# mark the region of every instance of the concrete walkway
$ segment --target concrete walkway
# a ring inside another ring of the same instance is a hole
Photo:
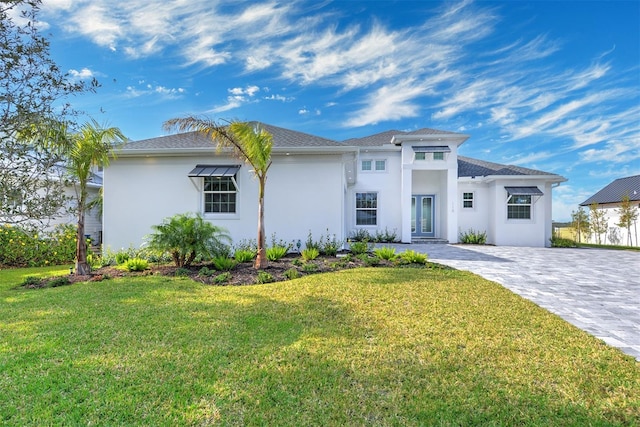
[[[515,293],[530,300],[607,343],[640,360],[640,252],[597,249],[535,248],[465,245],[423,244],[401,245],[394,245],[399,252],[408,249],[428,254],[430,260],[462,270],[466,270],[501,284]]]

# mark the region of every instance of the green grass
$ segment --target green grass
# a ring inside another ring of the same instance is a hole
[[[561,425],[565,426],[636,425],[640,419],[640,368],[638,362],[494,283],[465,272],[446,270],[364,268],[319,275],[267,285],[232,287],[203,286],[185,278],[147,277],[117,279],[37,290],[13,289],[26,275],[51,274],[56,270],[0,270],[0,424],[11,426],[44,425],[270,425],[274,426],[335,425]]]

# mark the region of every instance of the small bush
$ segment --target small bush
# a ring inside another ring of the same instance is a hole
[[[43,281],[41,278],[32,276],[27,276],[20,285],[21,286],[27,288],[37,288],[42,287],[43,283]]]
[[[71,283],[68,277],[57,277],[48,281],[48,286],[51,287],[56,287],[70,285]]]
[[[223,284],[228,282],[232,279],[232,275],[231,273],[227,271],[220,274],[214,277],[213,282],[217,284]]]
[[[235,259],[224,256],[218,256],[213,259],[213,266],[219,271],[229,271],[233,269],[238,263]]]
[[[563,248],[572,248],[577,247],[577,243],[574,240],[566,238],[562,238],[557,236],[553,236],[550,240],[551,244],[552,247]]]
[[[350,243],[350,251],[355,255],[366,253],[370,250],[371,245],[368,241],[364,240],[365,241],[355,241]]]
[[[294,259],[292,262],[293,265],[296,266],[300,267],[305,264],[304,263],[301,259]]]
[[[408,250],[401,253],[398,258],[401,264],[427,264],[427,255],[425,254],[419,253],[413,250]]]
[[[397,257],[396,250],[395,248],[389,247],[381,247],[374,249],[374,254],[381,259],[388,260],[393,260]]]
[[[209,269],[209,268],[205,266],[200,269],[198,273],[199,276],[208,277],[213,275],[213,271]]]
[[[182,267],[178,267],[175,271],[174,275],[177,277],[184,277],[189,276],[190,272],[191,271],[187,268]]]
[[[268,260],[271,261],[277,261],[282,258],[288,253],[289,248],[290,247],[286,246],[276,245],[278,246],[273,246],[266,249],[266,255]]]
[[[361,242],[364,241],[368,242],[372,240],[371,236],[367,230],[365,229],[357,229],[353,231],[352,231],[349,237],[349,240],[357,242]]]
[[[308,261],[316,259],[319,255],[320,254],[318,249],[311,247],[313,248],[309,248],[302,250],[301,255],[304,261]]]
[[[262,271],[258,271],[257,276],[256,283],[259,284],[263,284],[270,283],[275,281],[274,276],[269,273],[265,271],[261,270]]]
[[[460,242],[466,244],[486,244],[487,235],[485,231],[481,232],[471,229],[466,232],[461,233],[459,237]]]
[[[124,251],[120,251],[115,254],[115,260],[117,265],[121,265],[125,263],[129,260],[130,256],[128,252]]]
[[[306,263],[308,264],[304,264],[302,268],[304,272],[308,273],[312,273],[318,271],[319,267],[316,264],[312,263]]]
[[[397,232],[396,228],[390,232],[386,226],[384,231],[381,231],[377,230],[374,237],[375,242],[382,243],[392,243],[398,241]]]
[[[133,259],[129,259],[124,263],[124,267],[129,271],[143,271],[147,269],[148,267],[148,261],[144,259],[138,258],[131,258]]]
[[[291,268],[283,272],[283,275],[286,279],[291,280],[298,278],[300,275],[300,274],[295,268]]]
[[[256,257],[257,253],[255,250],[247,249],[236,249],[234,253],[234,257],[237,262],[239,263],[250,262]]]
[[[326,236],[321,234],[320,240],[318,244],[319,248],[318,248],[320,253],[327,256],[335,256],[342,245],[342,241],[338,241],[335,234],[330,235],[328,228]]]
[[[366,253],[362,253],[362,254],[357,255],[357,258],[361,260],[367,266],[375,266],[379,265],[381,259],[376,256],[371,256]]]
[[[311,231],[309,231],[305,245],[306,249],[315,249],[319,251],[320,251],[320,243],[314,241],[312,235]]]

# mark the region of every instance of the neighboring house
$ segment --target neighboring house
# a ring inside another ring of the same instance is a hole
[[[402,242],[435,239],[456,243],[460,232],[469,230],[486,231],[488,243],[497,245],[544,246],[549,244],[552,224],[551,210],[552,188],[567,179],[558,175],[515,166],[509,166],[458,156],[458,147],[468,139],[467,135],[430,129],[422,129],[410,132],[390,131],[362,138],[338,142],[266,124],[258,124],[273,135],[272,165],[268,174],[265,199],[265,222],[267,238],[274,233],[277,239],[304,242],[310,232],[315,239],[328,233],[344,240],[357,229],[366,229],[372,234],[386,231],[395,232]],[[104,245],[114,250],[140,245],[152,226],[177,213],[198,212],[214,223],[227,229],[235,241],[255,238],[257,227],[257,183],[249,167],[230,156],[228,151],[217,152],[211,142],[198,133],[192,132],[132,142],[119,149],[104,174]]]
[[[605,244],[614,244],[627,245],[629,240],[629,235],[627,229],[618,227],[616,224],[620,222],[619,210],[622,199],[626,194],[628,196],[632,207],[640,214],[640,175],[617,179],[609,184],[579,205],[587,208],[591,205],[597,202],[598,208],[605,211],[605,217],[608,223],[606,238],[602,238]],[[639,246],[638,241],[637,220],[632,224],[631,231],[631,241],[634,246]],[[589,242],[596,243],[596,237],[592,235]]]

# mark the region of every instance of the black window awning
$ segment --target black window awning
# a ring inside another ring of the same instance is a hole
[[[448,146],[414,146],[412,147],[415,153],[416,152],[423,152],[428,153],[439,152],[443,152],[450,153],[451,151],[450,147]]]
[[[197,165],[190,173],[189,171],[188,177],[233,177],[237,173],[240,168],[240,165]]]
[[[505,189],[510,196],[520,196],[524,195],[537,196],[542,196],[543,192],[534,186],[519,187],[511,186],[505,186]]]

